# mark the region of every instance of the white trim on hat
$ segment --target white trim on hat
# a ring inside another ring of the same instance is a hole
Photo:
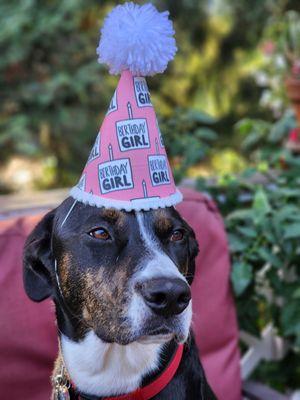
[[[134,210],[138,211],[142,210],[147,211],[151,209],[155,209],[169,207],[173,206],[177,204],[182,201],[183,197],[180,191],[176,187],[176,192],[168,197],[160,198],[157,197],[153,198],[147,198],[135,199],[131,201],[117,200],[105,198],[89,193],[85,192],[81,190],[76,186],[71,189],[70,194],[74,199],[83,203],[91,206],[111,208],[115,208],[121,210],[130,211]]]

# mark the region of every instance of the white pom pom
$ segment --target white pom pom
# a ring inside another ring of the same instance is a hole
[[[169,61],[172,60],[177,50],[172,22],[168,18],[169,12],[158,12],[152,4],[146,4],[141,6],[133,3],[125,3],[114,8],[106,18],[101,33],[101,37],[97,52],[99,56],[98,61],[109,65],[111,74],[118,74],[125,70],[130,70],[134,76],[145,76],[152,75],[163,72],[166,68]]]

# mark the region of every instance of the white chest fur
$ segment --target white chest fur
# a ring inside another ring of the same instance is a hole
[[[99,396],[107,396],[116,395],[133,391],[139,386],[143,375],[158,368],[159,358],[159,354],[162,344],[148,344],[135,342],[125,346],[123,346],[113,343],[105,343],[95,335],[93,331],[90,331],[81,342],[73,342],[62,334],[61,341],[61,345],[64,361],[69,374],[75,385],[80,391]]]

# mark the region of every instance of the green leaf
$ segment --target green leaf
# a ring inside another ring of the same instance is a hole
[[[245,118],[236,123],[235,128],[240,134],[245,135],[249,134],[252,129],[253,124],[253,120],[252,120],[248,118]]]
[[[255,231],[255,229],[248,227],[237,227],[237,230],[242,234],[247,237],[254,238],[259,234]]]
[[[300,223],[293,223],[295,224],[288,225],[284,227],[284,238],[287,239],[300,238]]]
[[[228,221],[233,220],[240,220],[251,219],[253,218],[253,214],[252,210],[246,209],[239,209],[228,214],[226,218]]]
[[[256,192],[254,198],[252,206],[253,211],[255,212],[255,216],[254,218],[256,223],[260,223],[262,220],[266,215],[267,214],[271,212],[271,206],[270,206],[268,198],[265,191],[261,188],[259,188]]]
[[[287,197],[295,197],[299,198],[300,196],[300,189],[290,188],[282,188],[284,189],[279,189],[278,194]]]
[[[239,296],[244,293],[244,292],[251,282],[253,277],[253,275],[252,266],[246,263],[242,262],[235,262],[233,265],[231,274],[231,278],[234,290],[234,291],[238,297]]]
[[[291,296],[295,299],[300,299],[300,287],[298,288],[293,292],[293,296]]]
[[[284,119],[282,119],[273,125],[270,131],[270,133],[268,137],[268,140],[273,143],[281,143],[281,142],[286,136],[289,130],[289,127]]]
[[[299,208],[295,205],[286,205],[274,215],[275,220],[281,223],[286,219],[294,219],[297,215],[299,211]]]
[[[282,310],[281,320],[283,328],[285,334],[288,335],[299,333],[300,329],[300,302],[299,300],[295,300],[286,303]]]
[[[253,147],[258,144],[263,137],[263,133],[253,132],[249,134],[243,142],[242,144],[242,148],[245,150],[247,150]]]
[[[281,229],[280,231],[281,226],[275,221],[273,221],[273,227],[272,224],[269,222],[271,221],[266,221],[266,223],[267,227],[264,227],[262,231],[267,241],[273,245],[277,245],[278,239],[281,235]]]
[[[204,127],[202,128],[198,128],[194,133],[197,138],[204,140],[210,141],[214,141],[216,140],[218,136],[216,132],[213,130],[209,128]]]
[[[277,255],[271,252],[268,248],[262,247],[258,249],[258,253],[263,260],[269,263],[277,268],[281,268],[283,263],[282,262],[278,257]]]
[[[216,119],[208,114],[204,112],[196,110],[190,110],[187,115],[188,119],[192,120],[196,122],[210,125],[216,122]]]
[[[248,245],[247,244],[243,239],[234,234],[230,233],[228,235],[230,251],[233,252],[241,252],[246,249]]]

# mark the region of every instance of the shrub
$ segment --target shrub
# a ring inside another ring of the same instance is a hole
[[[261,366],[258,375],[276,387],[295,386],[300,377],[300,364],[297,354],[300,349],[300,201],[300,158],[283,149],[280,144],[282,139],[278,132],[287,121],[282,120],[273,125],[267,125],[262,121],[256,122],[249,120],[238,125],[248,130],[247,143],[253,142],[254,134],[260,144],[252,154],[252,158],[257,167],[249,168],[238,176],[229,176],[211,185],[203,179],[198,180],[198,189],[206,191],[215,199],[224,217],[229,241],[232,263],[231,278],[236,300],[240,328],[258,336],[267,323],[272,323],[279,335],[288,340],[291,348],[285,359],[279,363],[270,363]],[[292,369],[288,367],[288,363],[295,364]],[[272,162],[268,165],[266,154]],[[274,148],[276,136],[277,149]]]

